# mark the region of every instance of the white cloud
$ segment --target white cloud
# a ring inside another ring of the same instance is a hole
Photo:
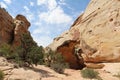
[[[60,2],[65,2],[65,0],[60,0]]]
[[[64,3],[64,0],[62,0],[58,1],[58,3],[55,1],[57,0],[38,0],[38,5],[43,5],[47,6],[48,10],[47,12],[40,12],[39,16],[40,20],[42,20],[48,23],[49,24],[63,24],[70,23],[72,21],[72,17],[65,13],[63,9],[62,9],[60,5],[57,4],[60,2],[63,3]]]
[[[65,0],[60,0],[59,3],[61,5],[66,5]]]
[[[47,0],[37,0],[37,5],[41,5],[46,3]]]
[[[44,12],[39,15],[40,19],[48,23],[53,24],[66,24],[71,22],[72,21],[72,17],[64,13],[63,9],[59,6],[58,7],[51,11],[45,12]]]
[[[35,29],[34,31],[33,29],[33,34],[39,34],[43,32],[43,31],[39,29]]]
[[[3,8],[7,8],[7,6],[4,2],[0,2],[0,6]]]
[[[57,6],[57,4],[56,0],[48,0],[48,9],[51,10],[55,9]]]
[[[27,17],[30,22],[33,22],[31,21],[35,18],[34,17],[33,13],[29,13],[31,12],[27,13]]]
[[[63,8],[60,6],[65,5],[66,5],[65,1],[63,0],[58,1],[56,0],[37,0],[37,4],[39,8],[40,7],[46,8],[42,11],[37,12],[37,16],[38,15],[33,24],[35,24],[33,25],[37,27],[33,29],[32,30],[32,34],[33,38],[38,44],[39,45],[43,45],[44,47],[48,45],[52,42],[53,38],[54,37],[61,33],[64,30],[68,29],[68,28],[72,22],[73,21],[73,17],[66,13],[65,12]]]
[[[27,11],[29,11],[29,8],[26,6],[22,7]]]
[[[41,26],[41,22],[38,20],[32,24],[36,25],[34,26]]]
[[[37,5],[43,5],[48,6],[46,7],[50,10],[52,10],[57,7],[57,3],[56,0],[37,0]]]
[[[4,2],[8,3],[6,4],[11,4],[12,1],[10,0],[4,0]]]
[[[34,2],[30,2],[30,6],[34,6]]]
[[[45,47],[49,45],[50,43],[50,41],[51,43],[53,39],[49,36],[45,35],[47,36],[43,35],[45,36],[40,36],[32,35],[34,40],[36,41],[39,46],[41,45]]]
[[[25,6],[23,7],[25,11],[24,10],[23,14],[26,15],[27,18],[31,23],[34,18],[34,15],[27,6]]]
[[[35,35],[36,34],[44,33],[44,29],[41,27],[42,28],[38,27],[37,29],[34,29],[32,33]]]

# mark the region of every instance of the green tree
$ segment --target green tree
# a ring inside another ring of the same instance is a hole
[[[42,46],[38,47],[40,46],[37,46],[37,45],[30,36],[29,34],[23,34],[21,40],[22,44],[19,46],[14,47],[10,48],[12,47],[8,44],[2,44],[0,47],[0,56],[2,56],[6,58],[10,61],[11,61],[15,63],[19,66],[21,67],[24,66],[29,66],[33,64],[37,65],[38,64],[42,64],[43,62],[43,60],[44,50]]]
[[[43,58],[44,50],[42,46],[38,47],[40,46],[36,46],[38,45],[35,43],[30,35],[30,34],[27,33],[25,34],[20,35],[22,36],[21,41],[22,43],[20,47],[22,49],[18,49],[17,52],[19,53],[20,61],[21,59],[23,63],[24,62],[25,65],[27,62],[28,66],[33,64],[37,65],[38,64],[42,64],[43,62]],[[22,51],[19,51],[20,50]]]
[[[35,65],[39,64],[43,64],[44,50],[42,46],[38,47],[34,46],[30,48],[32,49],[28,52],[27,57],[27,62],[30,64],[35,64]]]

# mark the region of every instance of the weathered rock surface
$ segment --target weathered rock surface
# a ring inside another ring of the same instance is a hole
[[[79,69],[83,69],[81,68],[85,67],[83,60],[82,58],[81,60],[76,56],[78,55],[73,53],[75,53],[75,45],[80,43],[78,42],[80,41],[67,41],[65,42],[60,46],[57,48],[57,51],[61,53],[64,57],[66,62],[68,62],[70,66],[70,68]],[[82,66],[79,66],[80,65]]]
[[[91,1],[86,10],[83,16],[81,23],[79,25],[79,30],[81,34],[81,46],[85,56],[84,57],[85,62],[120,62],[120,5],[120,1],[118,0],[91,0]]]
[[[66,61],[70,61],[69,62],[73,60],[72,58],[76,58],[74,57],[70,57],[74,54],[73,49],[74,48],[75,50],[75,46],[78,45],[79,45],[79,49],[82,50],[79,54],[83,56],[84,62],[91,63],[108,62],[120,62],[120,0],[91,0],[88,6],[83,14],[79,17],[76,20],[69,30],[58,37],[47,47],[49,47],[54,50],[58,50],[56,49],[60,47],[59,46],[63,45],[63,43],[70,40],[71,41],[79,41],[79,43],[71,47],[69,47],[65,49],[66,45],[59,48],[62,48],[58,51],[61,52],[62,52],[66,59]],[[71,64],[71,65],[75,65],[77,68],[76,64],[77,65],[76,61]],[[83,64],[82,62],[81,66]],[[71,43],[70,41],[69,43]]]
[[[0,8],[0,44],[5,42],[6,43],[11,43],[13,40],[14,31],[14,27],[13,18],[4,10],[6,9]]]
[[[78,61],[77,57],[75,55],[75,46],[78,44],[80,44],[80,34],[79,30],[77,26],[73,26],[70,28],[71,29],[63,33],[58,37],[54,39],[53,43],[51,43],[48,47],[55,51],[56,50],[61,53],[62,53],[65,58],[66,62],[68,62],[71,68],[78,69],[79,68],[83,68],[84,67],[83,60],[79,59],[81,61]],[[81,15],[75,22],[73,25],[77,25],[79,20],[81,21]],[[80,63],[81,62],[83,63]]]
[[[29,26],[30,28],[30,23],[29,22],[26,18],[25,16],[21,15],[17,15],[15,19],[14,20],[15,27],[14,32],[14,36],[13,45],[16,46],[21,46],[19,45],[24,44],[22,41],[23,36],[26,35],[28,35],[32,40],[32,38],[28,30]]]
[[[26,43],[23,43],[23,39],[24,37],[27,38],[31,39],[31,40],[30,44],[34,43],[35,45],[35,43],[32,38],[29,31],[28,30],[29,26],[30,28],[30,23],[26,18],[25,16],[21,15],[17,15],[15,19],[12,18],[9,14],[4,8],[0,8],[0,46],[3,42],[4,43],[10,44],[15,47],[18,46],[24,45]]]

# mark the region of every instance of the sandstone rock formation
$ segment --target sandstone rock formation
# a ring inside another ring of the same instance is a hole
[[[13,19],[5,10],[4,8],[0,8],[0,44],[5,42],[6,43],[11,43],[13,41],[14,29],[15,25],[14,27]]]
[[[18,46],[22,44],[22,38],[24,34],[28,34],[30,36],[28,29],[30,25],[29,21],[22,15],[17,15],[15,19],[14,20],[15,27],[14,30],[14,36],[13,45]]]
[[[85,56],[84,58],[85,62],[120,62],[120,40],[120,9],[119,4],[120,6],[120,1],[118,0],[92,0],[88,7],[87,8],[83,16],[81,24],[79,24],[79,27],[82,27],[79,30],[81,34],[81,46]]]
[[[17,15],[15,19],[12,18],[9,14],[4,8],[0,8],[0,46],[2,43],[6,43],[11,45],[15,47],[17,46],[21,46],[22,44],[22,46],[26,44],[24,43],[23,42],[24,35],[26,39],[27,38],[32,39],[31,40],[30,44],[33,45],[31,44],[35,44],[35,43],[32,38],[29,31],[28,30],[29,26],[30,28],[30,23],[29,22],[26,18],[25,16],[21,15]],[[27,34],[27,37],[26,36]]]
[[[75,45],[80,43],[78,42],[80,41],[76,42],[78,41],[67,41],[65,42],[60,46],[57,48],[57,51],[61,53],[64,57],[66,62],[68,62],[71,68],[78,69],[83,69],[81,68],[85,67],[83,60],[83,57],[82,59],[78,58],[78,56],[76,52],[75,51]],[[82,66],[79,66],[80,65]]]
[[[72,57],[74,53],[73,50],[76,45],[79,45],[79,49],[81,50],[80,56],[81,54],[85,62],[89,63],[109,62],[120,62],[120,0],[91,0],[88,6],[83,14],[79,17],[76,20],[69,30],[58,37],[47,47],[49,47],[54,50],[58,50],[56,49],[60,47],[60,48],[58,51],[62,53],[65,57],[67,62],[68,62],[72,65],[74,65],[77,67],[82,65],[83,63],[80,65],[75,62],[71,64],[70,62],[74,61],[73,60],[73,58],[76,59],[75,57],[76,56]],[[73,41],[78,41],[80,42],[74,45],[75,46],[65,48],[66,46],[67,45],[61,46],[67,41],[72,41],[68,43],[70,44]]]

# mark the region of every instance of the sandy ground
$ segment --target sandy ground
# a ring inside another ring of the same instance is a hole
[[[42,65],[40,65],[36,67],[31,69],[25,69],[21,68],[17,69],[13,69],[10,73],[12,74],[8,76],[6,76],[5,80],[91,80],[89,79],[82,78],[80,71],[81,70],[77,70],[67,69],[65,70],[65,74],[59,74],[49,68]],[[97,69],[95,70],[99,72],[99,76],[104,80],[119,80],[118,78],[113,76],[114,75],[110,74],[112,73],[104,70]],[[98,80],[96,79],[91,79],[94,80]]]
[[[66,69],[65,72],[66,75],[64,75],[58,74],[53,71],[51,73],[51,70],[47,70],[49,71],[50,71],[50,73],[54,76],[44,77],[41,79],[43,80],[91,80],[89,79],[82,78],[80,71],[81,70],[78,70]],[[111,73],[104,70],[97,69],[95,70],[99,72],[99,76],[104,80],[120,80],[118,78],[113,76]],[[48,69],[44,68],[44,66],[40,68],[43,70],[45,69],[46,70]],[[94,80],[98,80],[96,79],[91,79]]]
[[[5,74],[6,75],[4,80],[91,80],[89,79],[82,78],[80,71],[80,70],[65,69],[65,70],[64,74],[59,74],[54,71],[51,69],[43,65],[39,65],[34,67],[35,68],[13,68],[13,65],[9,63],[4,59],[4,60],[0,58],[0,70],[3,70]],[[120,80],[120,79],[114,76],[112,76],[118,73],[120,69],[120,63],[104,63],[105,67],[102,69],[94,69],[99,72],[99,76],[103,79],[101,80]],[[91,79],[94,80],[98,80],[96,79]]]

